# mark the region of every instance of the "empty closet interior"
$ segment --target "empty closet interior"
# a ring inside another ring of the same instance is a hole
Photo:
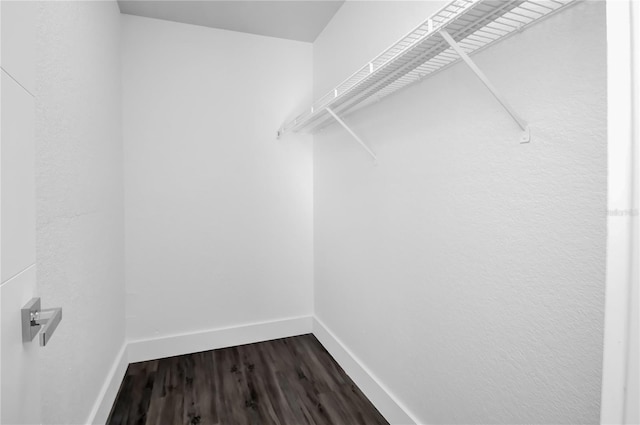
[[[3,234],[3,330],[11,328],[4,312],[18,309],[34,296],[63,309],[64,317],[46,347],[24,349],[2,337],[2,424],[23,415],[27,394],[37,387],[40,423],[103,423],[130,408],[122,391],[143,394],[131,376],[171,375],[172,356],[187,355],[192,369],[215,361],[198,353],[238,346],[247,359],[239,372],[228,351],[215,352],[221,373],[247,374],[266,358],[299,358],[328,367],[327,388],[339,381],[353,405],[376,407],[361,415],[365,423],[599,423],[601,410],[607,240],[607,4],[603,1],[555,0],[356,1],[332,2],[243,2],[247,16],[269,3],[279,8],[255,21],[279,30],[270,34],[205,25],[211,14],[205,2],[127,1],[33,2],[28,12],[13,12],[3,4],[3,147],[7,114],[6,87],[21,81],[19,67],[12,69],[20,29],[9,24],[17,15],[33,24],[33,84],[28,87],[33,109],[33,151],[19,154],[33,160],[32,203],[33,245],[32,276],[22,292],[5,282],[5,229]],[[299,40],[273,23],[293,12],[294,3],[306,4],[323,25],[299,24]],[[37,361],[36,386],[13,389],[21,369]],[[3,221],[22,216],[4,210],[9,158],[2,156]],[[292,411],[281,415],[313,423],[315,416]],[[275,359],[265,389],[283,371]],[[292,379],[308,379],[305,366],[291,372]],[[175,11],[190,7],[191,18],[176,19]],[[215,2],[219,9],[239,7],[231,2]],[[155,4],[154,15],[144,11],[142,3]],[[204,418],[183,414],[184,424]],[[300,391],[319,392],[318,387],[300,385]],[[250,409],[263,399],[254,397],[244,407]],[[347,407],[333,400],[326,409]]]

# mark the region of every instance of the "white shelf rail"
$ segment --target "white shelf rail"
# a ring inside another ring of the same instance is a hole
[[[278,132],[279,136],[290,131],[301,131],[314,132],[335,119],[350,132],[363,147],[375,158],[374,154],[339,117],[370,104],[403,88],[439,72],[461,59],[473,70],[524,132],[520,142],[528,142],[530,137],[527,123],[515,111],[473,62],[469,56],[581,0],[454,0],[438,11],[416,28],[315,102],[305,111],[282,125]]]

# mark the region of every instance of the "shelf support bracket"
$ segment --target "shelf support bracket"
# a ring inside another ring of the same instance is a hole
[[[330,108],[326,107],[326,111],[343,127],[344,127],[355,140],[371,155],[374,160],[374,163],[377,164],[377,156],[347,124]]]
[[[506,100],[497,90],[484,74],[446,30],[443,29],[438,31],[444,39],[456,52],[460,57],[471,69],[487,88],[522,130],[523,132],[519,143],[528,143],[530,140],[530,129],[528,123],[517,114],[517,113]]]

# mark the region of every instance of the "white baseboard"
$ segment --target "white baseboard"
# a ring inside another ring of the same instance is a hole
[[[311,316],[304,316],[273,321],[263,322],[231,327],[184,334],[174,335],[158,338],[134,341],[128,342],[128,363],[143,361],[228,347],[311,333],[313,320]]]
[[[233,346],[311,333],[313,321],[311,316],[299,317],[251,324],[192,333],[167,336],[158,338],[125,342],[119,352],[96,400],[86,423],[91,424],[105,424],[107,420],[128,366],[131,363]]]
[[[319,319],[314,317],[313,322],[313,333],[331,355],[385,418],[389,423],[394,425],[407,424],[415,425],[420,423],[390,392],[375,376],[326,326]]]
[[[392,425],[416,424],[420,423],[331,331],[319,319],[309,316],[305,316],[218,329],[126,342],[119,352],[95,403],[88,420],[87,424],[105,424],[129,363],[144,361],[234,346],[311,333],[315,336],[387,420]]]
[[[124,342],[116,357],[96,400],[86,423],[89,424],[105,424],[108,418],[112,406],[115,400],[129,363],[127,353],[127,343]]]

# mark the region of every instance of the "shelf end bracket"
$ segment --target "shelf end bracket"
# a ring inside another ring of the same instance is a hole
[[[456,52],[460,57],[476,75],[482,82],[496,99],[513,119],[521,129],[523,133],[520,139],[520,143],[529,143],[530,139],[530,129],[528,123],[517,114],[517,113],[506,100],[497,90],[484,74],[446,30],[442,29],[438,31],[444,39]]]
[[[528,124],[525,129],[523,130],[520,140],[520,144],[529,143],[531,139],[530,128]]]
[[[374,163],[377,164],[377,156],[347,124],[330,108],[326,107],[326,111],[343,127],[347,130],[352,137],[365,149],[374,160]]]

